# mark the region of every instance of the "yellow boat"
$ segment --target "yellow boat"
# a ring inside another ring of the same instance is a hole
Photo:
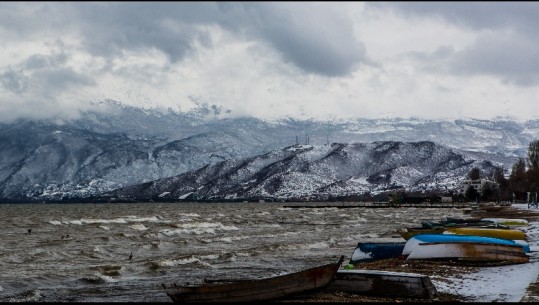
[[[397,231],[405,240],[407,240],[414,236],[418,234],[442,234],[448,228],[442,227],[438,227],[434,228],[402,228]]]
[[[514,240],[526,240],[526,235],[522,230],[507,229],[486,228],[468,227],[455,227],[453,228],[447,228],[443,233],[466,235],[484,236],[489,237],[500,238]]]
[[[500,224],[508,226],[527,226],[529,225],[528,220],[524,219],[501,218],[484,218],[481,220],[486,221],[491,221],[491,222]]]

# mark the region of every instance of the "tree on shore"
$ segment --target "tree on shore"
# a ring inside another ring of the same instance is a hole
[[[468,178],[471,180],[476,180],[480,179],[480,172],[479,168],[475,167],[471,169],[468,175]]]
[[[535,169],[539,168],[539,140],[535,140],[530,143],[528,149],[527,156],[528,154],[528,164],[530,169]]]
[[[526,198],[527,185],[526,168],[526,164],[523,158],[519,158],[515,164],[513,165],[509,180],[509,185],[511,190],[515,195],[516,200],[525,200]]]
[[[528,186],[526,191],[533,192],[539,192],[539,140],[535,140],[529,144],[528,153],[528,168],[526,178]]]
[[[470,201],[476,201],[479,197],[479,193],[474,187],[470,185],[466,190],[464,196],[465,194],[465,198]]]
[[[493,175],[493,179],[498,185],[497,199],[501,201],[510,200],[511,198],[511,193],[509,189],[509,181],[505,177],[503,165],[502,167],[497,166],[494,168]]]

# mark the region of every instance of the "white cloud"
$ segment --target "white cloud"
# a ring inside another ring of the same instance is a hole
[[[8,42],[0,46],[0,121],[20,117],[77,116],[77,109],[89,107],[91,100],[115,99],[130,105],[170,107],[183,110],[193,107],[193,98],[229,109],[236,115],[338,118],[387,116],[441,118],[513,116],[521,119],[532,118],[539,108],[535,103],[539,74],[535,66],[539,52],[531,35],[538,25],[517,3],[498,6],[471,5],[447,6],[443,3],[417,4],[411,7],[388,3],[323,2],[305,3],[234,3],[173,3],[72,3],[0,3],[0,40]],[[475,16],[467,14],[466,9],[473,9]],[[504,22],[496,23],[494,15]],[[533,11],[536,6],[524,5]]]

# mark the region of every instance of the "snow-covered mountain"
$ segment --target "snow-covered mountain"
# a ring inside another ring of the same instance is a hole
[[[38,121],[20,120],[10,123],[0,123],[0,199],[56,199],[68,197],[85,197],[119,188],[191,172],[208,165],[254,157],[298,144],[323,147],[333,143],[368,143],[384,141],[408,142],[431,141],[451,149],[467,158],[478,160],[488,160],[509,169],[518,157],[525,157],[528,143],[539,137],[539,121],[518,122],[507,119],[438,121],[415,119],[363,119],[327,122],[314,120],[302,120],[286,119],[265,121],[254,118],[235,117],[228,111],[219,107],[202,104],[188,112],[157,109],[142,109],[108,101],[96,105],[95,110],[83,112],[78,119],[66,120],[55,119]]]
[[[495,166],[490,162],[470,159],[443,146],[430,142],[399,142],[387,141],[365,144],[295,145],[254,157],[237,160],[229,160],[206,166],[200,169],[180,175],[115,190],[108,195],[116,198],[131,198],[146,200],[162,198],[167,199],[176,199],[233,200],[247,198],[295,199],[310,197],[325,199],[333,197],[385,192],[401,187],[409,191],[449,191],[457,189],[473,167],[477,167],[485,174],[491,173]]]

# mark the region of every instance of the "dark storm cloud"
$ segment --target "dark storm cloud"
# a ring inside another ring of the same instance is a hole
[[[310,72],[332,76],[344,75],[350,73],[365,56],[363,45],[355,40],[351,21],[344,16],[336,13],[322,12],[323,7],[310,7],[306,5],[302,8],[296,5],[296,10],[292,11],[285,10],[286,6],[274,6],[268,3],[263,3],[251,7],[256,13],[257,18],[249,23],[260,24],[254,28],[258,35],[281,51],[286,58],[305,70]]]
[[[216,8],[206,4],[199,5],[200,10],[194,10],[194,5],[190,3],[172,3],[162,2],[156,3],[140,2],[128,3],[116,2],[114,3],[89,3],[73,4],[80,18],[77,25],[80,29],[84,39],[83,44],[90,53],[103,56],[108,58],[122,55],[122,51],[129,50],[137,51],[146,48],[155,48],[165,53],[173,63],[180,60],[192,49],[193,41],[204,34],[193,25],[209,23],[212,15],[216,13]]]
[[[18,35],[23,39],[45,30],[56,32],[60,40],[64,31],[73,32],[81,39],[83,47],[92,54],[102,56],[109,60],[122,55],[124,51],[139,50],[155,48],[165,53],[172,63],[179,62],[192,53],[195,41],[206,46],[211,46],[212,42],[204,26],[218,26],[230,31],[244,39],[258,41],[276,49],[285,61],[290,62],[306,72],[330,76],[347,75],[364,59],[365,54],[362,44],[354,39],[352,23],[346,16],[324,9],[324,5],[329,8],[336,4],[326,3],[215,2],[115,2],[49,3],[45,2],[33,7],[28,4],[0,4],[0,26],[12,33],[13,38]]]
[[[426,65],[431,68],[436,67],[456,75],[490,75],[498,77],[503,83],[521,86],[530,86],[539,83],[539,47],[536,36],[539,31],[539,2],[385,2],[383,3],[369,3],[369,8],[382,9],[391,9],[409,18],[420,17],[438,18],[468,29],[477,30],[478,38],[472,43],[460,51],[442,52],[438,51],[420,56],[427,61]],[[450,45],[446,46],[445,50],[451,49]]]

